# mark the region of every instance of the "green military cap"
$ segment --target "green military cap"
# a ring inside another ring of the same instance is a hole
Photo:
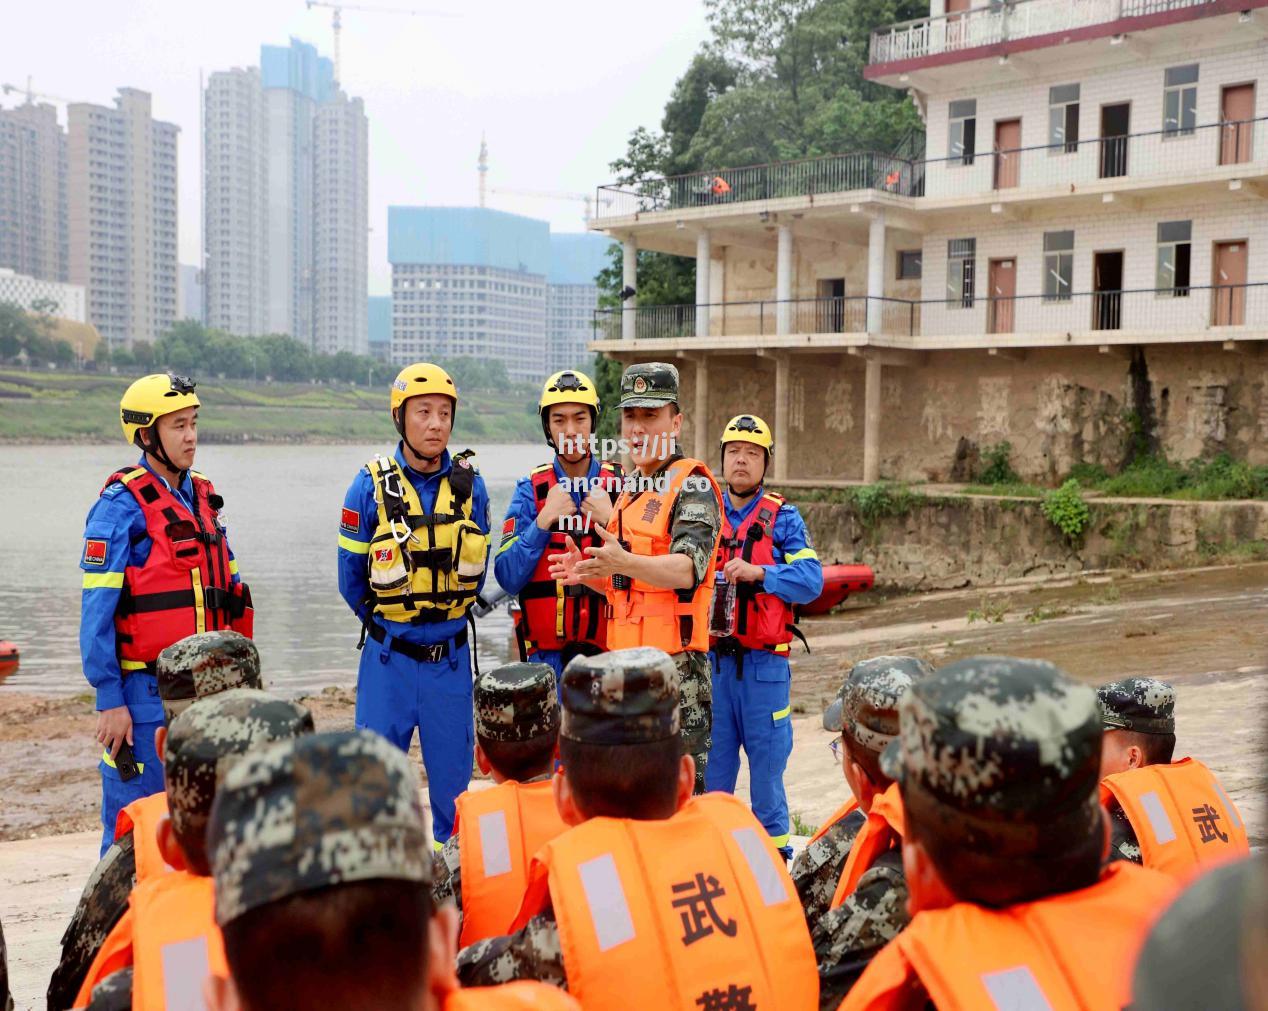
[[[847,734],[865,749],[880,753],[897,736],[899,727],[898,702],[914,682],[933,673],[933,668],[923,660],[907,656],[880,656],[861,661],[853,666],[833,702],[824,713],[823,724],[826,730]]]
[[[678,736],[680,727],[679,682],[677,668],[668,654],[655,647],[634,647],[591,656],[576,656],[564,670],[562,681],[562,709],[561,736],[580,742],[616,745],[651,742]]]
[[[163,705],[166,719],[169,723],[195,700],[236,688],[263,689],[258,650],[252,640],[232,630],[219,630],[191,635],[160,651],[156,666],[158,689]]]
[[[194,702],[174,719],[169,727],[165,750],[164,769],[167,796],[173,827],[181,839],[204,838],[218,779],[237,758],[250,750],[269,743],[313,732],[313,718],[308,708],[255,689],[233,689]]]
[[[661,407],[668,403],[677,403],[679,398],[679,372],[673,364],[653,362],[631,365],[623,373],[621,383],[620,407]]]
[[[508,663],[491,671],[482,672],[474,684],[475,729],[478,736],[494,741],[520,742],[558,731],[560,720],[555,673],[546,663]]]
[[[207,840],[215,880],[216,920],[222,926],[252,909],[307,891],[344,883],[385,879],[430,884],[432,851],[422,809],[417,773],[405,754],[372,731],[314,733],[247,753],[227,772],[216,794]]]
[[[1175,733],[1174,703],[1176,694],[1169,683],[1157,679],[1141,677],[1131,677],[1103,684],[1096,692],[1105,729],[1124,729],[1142,733],[1171,734]]]
[[[1049,662],[998,656],[981,656],[957,661],[912,684],[899,702],[900,735],[880,756],[884,774],[901,782],[906,812],[934,834],[944,835],[966,846],[987,847],[1003,858],[1067,853],[1071,838],[1102,831],[1098,794],[1102,726],[1095,693]]]

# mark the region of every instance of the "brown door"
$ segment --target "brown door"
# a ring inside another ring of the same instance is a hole
[[[1212,326],[1240,326],[1245,324],[1245,304],[1248,258],[1248,247],[1245,241],[1214,243],[1212,297]]]
[[[1014,333],[1015,285],[1016,272],[1014,259],[990,259],[988,277],[990,296],[990,304],[988,318],[988,332],[993,334]]]
[[[995,128],[994,159],[994,189],[1013,188],[1018,187],[1020,174],[1021,119],[996,121]]]
[[[1254,116],[1254,84],[1244,84],[1223,87],[1221,97],[1220,165],[1249,162],[1251,158],[1253,120]]]
[[[970,0],[947,0],[945,10],[946,48],[954,48],[964,45],[967,38],[967,26],[966,22],[967,14],[972,5]]]

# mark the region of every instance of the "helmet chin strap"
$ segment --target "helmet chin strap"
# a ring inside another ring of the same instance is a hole
[[[161,436],[156,425],[138,430],[137,435],[138,442],[143,451],[154,457],[171,470],[178,474],[178,481],[183,481],[186,471],[181,469],[172,461],[163,444]],[[142,434],[149,431],[153,436],[153,445],[148,445]]]
[[[393,414],[395,425],[404,445],[419,459],[423,460],[428,467],[437,461],[443,453],[430,457],[418,450],[409,440],[405,432],[402,410],[398,408]]]

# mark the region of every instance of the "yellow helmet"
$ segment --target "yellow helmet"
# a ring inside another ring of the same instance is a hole
[[[545,382],[539,401],[539,412],[542,429],[548,445],[557,450],[558,448],[551,437],[547,412],[549,407],[564,403],[580,403],[590,408],[592,429],[596,426],[601,408],[595,384],[588,376],[577,370],[562,370],[551,375]]]
[[[434,363],[415,363],[402,369],[392,384],[390,395],[390,410],[394,413],[410,397],[427,394],[440,394],[451,397],[454,402],[455,414],[458,401],[457,389],[452,379],[444,369]]]
[[[140,430],[151,427],[159,417],[191,407],[200,407],[200,400],[194,392],[196,384],[185,377],[162,373],[148,375],[134,381],[125,392],[120,402],[120,414],[123,433],[127,442],[136,446],[137,435]]]
[[[766,450],[768,455],[773,452],[773,441],[770,428],[761,418],[750,414],[741,414],[732,418],[724,428],[720,442],[720,447],[723,451],[726,444],[732,442],[746,442],[754,444]]]

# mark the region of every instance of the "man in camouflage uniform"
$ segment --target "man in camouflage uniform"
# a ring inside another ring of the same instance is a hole
[[[169,865],[183,867],[165,880],[153,880],[140,884],[131,896],[129,913],[113,927],[88,975],[92,990],[91,1009],[113,1006],[125,993],[130,1007],[132,986],[132,965],[97,982],[101,962],[134,962],[133,939],[145,925],[136,919],[147,915],[147,900],[159,889],[179,888],[211,874],[204,840],[220,774],[237,758],[264,745],[314,732],[312,714],[303,706],[254,689],[234,689],[192,702],[171,722],[164,746],[164,782],[170,816],[170,833],[160,829],[160,846]],[[209,933],[215,926],[209,922],[206,926]]]
[[[62,957],[51,978],[47,994],[49,1011],[61,1011],[70,1006],[99,947],[127,908],[127,898],[135,883],[136,858],[132,831],[127,831],[110,846],[90,876],[62,939]],[[196,700],[235,688],[262,688],[258,651],[251,640],[235,632],[225,630],[192,635],[163,650],[157,662],[157,682],[166,722],[170,723]]]
[[[516,806],[520,816],[502,823],[516,825],[520,833],[530,830],[531,838],[521,835],[507,839],[507,852],[530,857],[540,846],[566,827],[558,817],[550,787],[560,722],[556,676],[549,664],[518,662],[481,673],[473,687],[477,766],[508,794],[504,802]],[[462,814],[472,795],[470,790],[457,798],[458,824],[434,859],[432,892],[434,904],[454,903],[462,923]],[[538,816],[530,826],[525,823],[524,815],[529,808]],[[489,808],[488,790],[481,790],[482,810]],[[507,925],[517,910],[521,890],[507,916]],[[546,806],[545,816],[537,809]]]
[[[880,753],[898,736],[898,703],[914,683],[934,673],[932,668],[919,658],[904,656],[879,656],[855,664],[823,718],[824,728],[842,735],[836,746],[847,784],[858,804],[838,819],[798,858],[803,877],[793,876],[803,900],[820,974],[820,1007],[835,1008],[874,955],[907,925],[908,888],[903,874],[901,847],[886,850],[865,870],[852,891],[834,908],[830,908],[849,855],[877,797],[894,784],[879,766]]]
[[[706,607],[711,596],[716,553],[721,532],[721,494],[706,463],[685,458],[678,448],[683,418],[679,403],[679,375],[675,365],[655,362],[628,366],[621,379],[622,439],[628,443],[636,472],[626,475],[626,489],[617,503],[607,529],[595,527],[605,544],[598,548],[588,548],[584,556],[572,545],[568,554],[552,556],[551,576],[568,586],[583,582],[608,596],[609,604],[629,592],[629,579],[696,598],[703,593]],[[685,748],[696,760],[696,793],[704,793],[704,775],[712,740],[712,678],[707,649],[687,649],[683,639],[649,642],[627,621],[614,614],[609,622],[608,639],[610,649],[642,645],[661,648],[674,657],[681,683],[682,735]],[[619,514],[625,506],[654,517],[667,505],[669,518],[668,554],[649,556],[633,553],[618,542],[623,533]],[[656,491],[639,490],[641,484],[667,477],[668,468],[686,460],[694,477],[708,480],[690,480],[667,502],[658,501]],[[693,630],[697,635],[707,635],[707,628]]]
[[[230,980],[213,978],[208,989],[210,1011],[295,1008],[466,1009],[507,1007],[577,1009],[566,995],[532,984],[520,984],[513,991],[485,990],[464,999],[452,977],[457,925],[451,908],[433,911],[430,898],[431,844],[424,822],[418,775],[405,755],[380,736],[368,731],[318,733],[249,753],[223,776],[206,839],[214,873],[216,918],[222,930]]]
[[[872,959],[841,1005],[842,1009],[890,1007],[967,1007],[1124,1006],[1129,998],[1131,965],[1141,935],[1175,889],[1166,876],[1121,862],[1101,873],[1105,826],[1098,798],[1101,726],[1095,693],[1046,661],[990,656],[963,659],[913,683],[899,702],[900,736],[881,754],[882,769],[900,784],[904,813],[904,862],[912,919],[906,928]],[[1070,924],[1086,924],[1087,930],[1062,929]]]

